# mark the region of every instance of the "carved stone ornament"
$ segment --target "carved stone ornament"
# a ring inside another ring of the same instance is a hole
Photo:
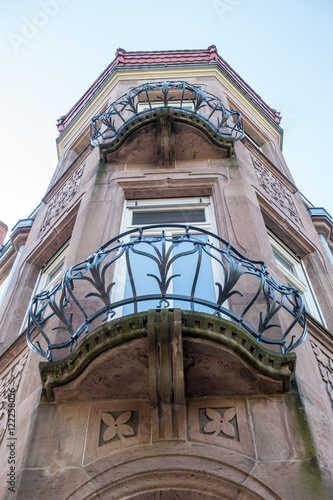
[[[84,163],[78,167],[78,168],[73,174],[56,193],[50,201],[47,210],[45,218],[41,229],[41,233],[45,232],[52,224],[61,214],[68,206],[70,202],[74,197],[77,192],[83,174],[84,168]]]
[[[293,221],[298,225],[303,226],[302,222],[299,216],[291,194],[288,191],[278,178],[267,169],[255,156],[251,155],[252,162],[254,166],[257,176],[260,185],[266,192]]]
[[[144,445],[148,445],[151,441],[151,412],[149,400],[127,400],[108,401],[103,400],[92,402],[87,433],[87,438],[84,462],[86,464],[120,450]]]
[[[6,432],[8,417],[8,396],[9,390],[16,394],[21,380],[23,370],[28,356],[28,352],[26,352],[9,370],[3,377],[0,381],[0,444]]]
[[[239,453],[254,457],[255,453],[254,445],[250,425],[250,418],[247,407],[246,398],[222,397],[208,397],[198,398],[188,399],[187,426],[187,438],[189,442],[198,442],[230,450]]]
[[[311,344],[315,355],[318,362],[318,366],[323,380],[325,384],[327,392],[329,396],[331,404],[333,405],[333,360],[328,356],[315,344],[311,340]]]
[[[230,408],[206,408],[203,412],[203,409],[199,409],[199,421],[201,425],[201,429],[200,432],[204,434],[210,434],[216,437],[222,437],[232,439],[239,440],[238,435],[236,408],[232,407]],[[205,419],[208,419],[208,422],[206,423]]]
[[[123,440],[129,437],[136,436],[138,433],[138,412],[126,411],[124,412],[119,412],[115,413],[107,412],[102,413],[101,418],[101,428],[100,435],[99,446],[102,446],[106,444],[115,440]]]

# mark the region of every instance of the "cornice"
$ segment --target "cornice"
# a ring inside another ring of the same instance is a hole
[[[161,80],[173,80],[203,77],[214,77],[239,101],[276,140],[281,147],[282,130],[276,122],[254,100],[222,67],[217,61],[212,63],[202,63],[182,65],[169,65],[165,68],[160,65],[152,66],[116,66],[97,88],[84,105],[75,115],[58,137],[57,142],[58,154],[60,156],[64,147],[77,132],[88,125],[92,117],[97,113],[99,108],[116,85],[120,82],[133,79],[149,81],[158,79]]]
[[[71,115],[74,116],[86,103],[99,87],[100,88],[115,68],[128,68],[132,69],[141,68],[177,67],[192,66],[198,66],[210,64],[218,64],[222,72],[238,86],[256,103],[263,109],[275,123],[279,124],[281,120],[280,113],[270,107],[240,76],[218,53],[215,45],[211,45],[206,49],[175,50],[155,51],[131,51],[127,52],[123,49],[119,48],[116,52],[115,58],[99,76],[66,115],[62,116],[58,121],[57,126],[61,132],[68,124],[68,120]]]
[[[331,250],[333,250],[333,222],[332,218],[324,208],[318,207],[308,208],[309,214],[318,234],[322,234],[327,242]]]

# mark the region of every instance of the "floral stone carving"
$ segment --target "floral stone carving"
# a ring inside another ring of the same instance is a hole
[[[103,446],[103,445],[115,440],[123,440],[128,437],[136,436],[138,433],[138,412],[125,411],[127,412],[106,412],[102,413],[101,417],[101,421],[100,440],[99,446]]]
[[[15,394],[17,392],[21,379],[23,370],[28,356],[28,352],[26,352],[10,369],[4,376],[0,381],[0,444],[2,440],[6,431],[8,419],[8,392],[11,391]]]
[[[52,224],[55,219],[67,208],[69,203],[74,197],[77,192],[83,173],[84,169],[84,164],[82,164],[74,173],[63,185],[57,192],[50,201],[43,224],[42,223],[41,233],[45,232]]]
[[[323,380],[325,382],[326,388],[328,394],[333,408],[333,360],[328,356],[315,344],[311,340],[311,344],[315,355],[318,362],[318,366]]]
[[[208,434],[213,436],[231,439],[239,441],[236,409],[234,406],[229,408],[208,408],[204,409],[200,408],[199,409],[200,434]]]
[[[255,156],[251,155],[252,162],[254,167],[256,171],[257,177],[260,185],[266,192],[295,223],[301,226],[303,226],[302,222],[299,216],[294,202],[291,195],[286,188],[277,177],[268,170]]]

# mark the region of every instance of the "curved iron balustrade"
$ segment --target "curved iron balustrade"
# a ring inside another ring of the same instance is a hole
[[[179,301],[188,305],[188,309],[200,311],[207,310],[218,316],[225,315],[247,330],[258,341],[279,346],[282,352],[289,352],[303,341],[306,335],[306,319],[302,297],[297,290],[277,283],[267,272],[265,262],[249,260],[224,240],[211,232],[191,226],[172,224],[161,224],[142,227],[128,231],[112,239],[85,260],[67,270],[61,281],[50,290],[43,291],[33,298],[30,307],[27,337],[29,347],[51,361],[53,349],[72,349],[83,332],[88,332],[92,323],[104,314],[104,321],[112,319],[117,311],[122,315],[152,308],[179,307]],[[218,297],[212,301],[207,294],[207,285],[214,289],[214,282],[207,276],[214,265],[220,281],[215,282]],[[51,341],[50,336],[60,330],[64,331],[67,340],[56,343]],[[281,328],[278,323],[278,313],[288,313],[288,325]],[[241,298],[241,303],[230,309],[227,303],[235,295]],[[181,280],[182,293],[175,293],[175,280]],[[247,321],[251,310],[255,312],[256,324]],[[191,268],[183,276],[175,271],[176,267],[186,271],[186,265]],[[268,332],[275,328],[280,333],[271,338]],[[298,324],[299,328],[298,336],[291,332]],[[246,295],[249,299],[244,302],[242,290]],[[125,313],[123,308],[128,309],[130,305],[132,309]],[[151,293],[145,293],[146,286]],[[249,287],[249,279],[254,281]],[[118,282],[113,281],[118,275]]]
[[[207,121],[220,136],[238,140],[244,137],[241,115],[239,112],[229,110],[224,107],[220,99],[207,91],[183,81],[166,81],[162,82],[146,83],[131,90],[112,103],[105,112],[91,119],[91,145],[97,146],[107,140],[111,140],[117,137],[126,125],[134,118],[158,108],[171,107],[182,110],[200,117]],[[147,105],[149,110],[139,111],[139,103]],[[193,110],[188,107],[189,101],[193,106]]]

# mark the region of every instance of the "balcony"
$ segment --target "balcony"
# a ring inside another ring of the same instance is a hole
[[[173,112],[173,120],[191,125],[199,129],[211,139],[217,146],[232,146],[234,142],[245,137],[240,112],[229,110],[224,106],[219,98],[200,88],[183,81],[165,81],[163,82],[145,83],[131,90],[116,100],[102,113],[94,117],[91,121],[91,142],[92,146],[98,146],[106,142],[115,149],[122,144],[129,134],[141,127],[148,125],[155,120],[159,109],[167,108]]]
[[[265,262],[251,260],[243,256],[226,241],[209,231],[192,226],[177,224],[157,224],[130,230],[111,239],[88,258],[67,270],[60,283],[34,297],[30,305],[27,338],[30,348],[52,362],[54,351],[60,351],[64,357],[74,350],[80,338],[104,323],[135,313],[145,312],[150,309],[179,309],[192,311],[226,319],[251,335],[256,343],[266,344],[271,350],[287,353],[299,345],[305,338],[307,330],[304,306],[301,294],[295,289],[277,283],[267,270]]]

